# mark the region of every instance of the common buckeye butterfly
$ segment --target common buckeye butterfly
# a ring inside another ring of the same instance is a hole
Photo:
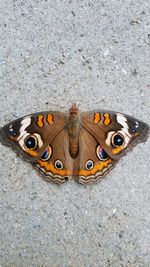
[[[42,174],[44,179],[48,181],[52,181],[58,183],[63,183],[73,177],[74,179],[83,184],[91,183],[103,178],[116,164],[122,156],[123,156],[134,146],[138,143],[146,141],[148,134],[149,128],[147,124],[127,115],[118,112],[106,111],[95,111],[80,113],[75,104],[74,103],[68,113],[55,112],[51,111],[38,113],[29,115],[16,120],[6,125],[0,129],[0,141],[5,144],[15,149],[18,154],[22,156],[28,161]]]

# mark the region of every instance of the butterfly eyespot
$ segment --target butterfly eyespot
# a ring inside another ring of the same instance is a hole
[[[133,128],[131,128],[131,132],[134,133],[136,133],[137,132],[139,127],[139,123],[136,121],[134,124]]]
[[[133,133],[136,133],[137,131],[137,129],[135,127],[131,129],[132,134]]]
[[[96,152],[98,157],[101,161],[106,161],[109,157],[105,150],[99,145],[97,148]]]
[[[120,134],[117,133],[113,135],[112,138],[112,145],[115,147],[119,147],[123,145],[124,143],[124,137],[119,133]]]
[[[42,162],[43,161],[46,161],[51,157],[52,151],[51,147],[49,146],[48,146],[41,157]]]
[[[12,124],[9,128],[8,132],[10,136],[16,136],[17,134],[17,132],[12,128]]]
[[[86,163],[85,167],[88,171],[89,170],[93,169],[94,165],[93,161],[92,160],[88,160]]]
[[[35,136],[31,135],[27,136],[24,142],[25,145],[27,149],[33,149],[37,148],[38,142],[37,143],[37,138]]]
[[[63,169],[63,165],[61,161],[60,160],[56,160],[55,163],[55,168],[60,170]]]

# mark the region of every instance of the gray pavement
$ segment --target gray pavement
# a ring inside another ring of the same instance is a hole
[[[136,117],[148,123],[150,115],[150,62],[150,2],[146,0],[133,1],[67,0],[28,1],[1,0],[0,25],[0,126],[4,124],[29,113],[45,110],[54,110],[67,111],[73,102],[77,103],[81,111],[97,109],[106,109],[120,111]],[[31,166],[20,158],[10,149],[0,144],[1,209],[1,267],[121,267],[150,267],[150,168],[148,164],[150,160],[150,139],[147,142],[139,145],[130,153],[122,159],[115,169],[101,182],[85,187],[72,181],[62,186],[58,186],[44,181]]]

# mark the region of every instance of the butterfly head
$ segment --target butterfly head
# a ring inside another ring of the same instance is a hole
[[[72,104],[71,108],[69,110],[70,115],[74,115],[72,114],[77,115],[79,112],[78,108],[75,102],[74,104]]]

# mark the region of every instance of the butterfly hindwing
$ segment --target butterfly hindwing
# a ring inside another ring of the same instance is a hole
[[[117,162],[117,160],[111,158],[105,151],[100,143],[96,140],[94,136],[85,129],[81,127],[79,137],[79,154],[74,165],[74,174],[76,174],[76,178],[80,183],[85,184],[92,183],[98,181],[98,180],[103,178],[110,170],[114,168]]]
[[[35,162],[33,164],[38,171],[42,174],[44,179],[48,181],[52,181],[58,183],[63,183],[66,181],[71,179],[72,175],[73,166],[73,162],[69,152],[69,138],[67,129],[63,129],[52,141],[52,142],[48,144],[44,151],[42,156]]]

